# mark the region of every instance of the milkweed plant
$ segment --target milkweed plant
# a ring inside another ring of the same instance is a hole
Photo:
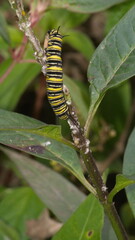
[[[1,2],[0,26],[0,144],[1,155],[0,200],[0,239],[22,240],[33,239],[71,240],[131,240],[135,238],[134,224],[135,208],[135,132],[134,127],[135,105],[135,86],[134,82],[135,68],[135,4],[133,0],[96,0],[76,1],[68,0],[36,1],[10,0]]]

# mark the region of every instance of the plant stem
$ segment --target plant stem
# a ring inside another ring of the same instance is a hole
[[[108,202],[108,193],[107,188],[103,182],[102,178],[96,166],[95,161],[90,151],[86,154],[85,155],[86,150],[84,146],[82,150],[81,149],[81,154],[83,158],[85,165],[90,176],[90,179],[97,192],[97,196],[99,200],[104,208],[105,212],[107,215],[112,225],[118,239],[119,240],[128,240],[128,237],[123,225],[119,217],[115,208],[114,203],[112,203]]]
[[[112,225],[118,239],[119,240],[128,240],[128,237],[123,225],[120,219],[114,206],[113,202],[110,203],[108,200],[108,193],[107,188],[103,181],[101,176],[97,168],[95,159],[94,158],[90,149],[90,141],[85,137],[84,133],[84,129],[82,128],[81,127],[76,114],[72,105],[70,105],[70,114],[71,118],[68,121],[72,134],[73,139],[75,144],[79,150],[89,175],[89,180],[90,184],[94,187],[96,191],[96,195],[99,200],[104,208],[105,212],[107,215]]]
[[[95,114],[97,109],[94,109],[92,113],[91,114],[91,109],[90,107],[88,114],[87,120],[84,128],[85,128],[85,136],[88,137],[89,137],[90,129],[93,117]]]
[[[94,106],[92,103],[89,109],[87,120],[84,128],[85,130],[85,135],[88,139],[89,136],[91,125],[93,118],[102,100],[104,96],[104,93],[101,97],[100,95],[100,100],[95,103]]]
[[[19,29],[25,33],[25,35],[28,39],[32,46],[34,50],[34,54],[37,61],[41,64],[42,68],[42,71],[45,76],[46,64],[46,57],[44,49],[43,50],[38,39],[34,34],[32,29],[31,27],[31,23],[29,15],[25,13],[24,8],[22,1],[23,0],[8,0],[12,8],[15,10],[17,18],[18,18],[18,23]]]

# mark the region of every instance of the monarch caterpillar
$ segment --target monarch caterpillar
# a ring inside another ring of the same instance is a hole
[[[61,56],[62,40],[63,36],[57,31],[59,31],[59,27],[58,30],[52,29],[54,30],[48,31],[48,45],[46,49],[46,60],[47,66],[46,73],[47,91],[48,99],[56,115],[57,116],[61,119],[63,119],[65,120],[69,118],[69,112],[68,105],[67,105],[63,91],[63,79],[62,60]]]

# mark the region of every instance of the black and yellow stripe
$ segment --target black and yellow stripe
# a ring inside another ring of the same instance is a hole
[[[49,36],[48,43],[48,47],[46,48],[47,66],[47,72],[46,76],[47,88],[48,99],[56,115],[60,118],[65,120],[69,117],[68,106],[65,99],[63,91],[63,79],[62,60],[61,56],[62,40],[62,36],[63,35],[59,34],[58,30],[52,30],[48,32]]]

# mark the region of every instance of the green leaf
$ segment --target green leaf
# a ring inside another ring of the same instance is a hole
[[[23,36],[24,36],[23,32],[21,32],[17,27],[16,29],[13,25],[11,26],[12,25],[8,26],[8,31],[10,36],[11,42],[11,46],[12,48],[16,48],[18,46],[22,44]],[[27,50],[28,52],[28,47]]]
[[[132,177],[128,177],[120,174],[116,176],[116,183],[114,187],[111,192],[110,192],[108,197],[108,201],[111,202],[113,201],[113,197],[121,190],[130,185],[135,183],[135,180],[129,179]]]
[[[128,202],[126,202],[121,206],[120,211],[121,220],[126,229],[131,229],[134,224],[135,221],[132,211]]]
[[[107,123],[109,125],[115,130],[117,134],[116,137],[118,139],[125,126],[127,120],[127,116],[129,113],[131,107],[132,97],[132,93],[130,81],[129,83],[128,81],[126,82],[117,88],[113,89],[110,89],[105,96],[100,106],[99,110],[100,114],[100,118],[103,118]],[[113,107],[113,112],[112,110]]]
[[[20,240],[20,236],[18,234],[16,230],[9,225],[4,222],[5,221],[0,220],[0,239],[3,240],[7,239],[8,240],[8,239],[11,240]]]
[[[118,6],[115,6],[109,9],[108,10],[106,14],[106,19],[105,32],[108,33],[114,25],[118,23],[118,22],[126,13],[133,5],[134,7],[134,2],[135,4],[134,0],[129,0],[131,1],[127,1],[120,4],[118,8]]]
[[[135,129],[134,129],[131,134],[128,141],[125,152],[124,157],[123,170],[123,174],[126,175],[131,176],[135,174]],[[129,186],[126,188],[126,192],[129,203],[130,206],[133,212],[134,216],[135,216],[135,186],[133,185],[134,186]]]
[[[89,13],[93,12],[97,12],[108,8],[114,5],[125,1],[123,0],[107,0],[109,1],[103,0],[84,0],[86,1],[82,0],[52,0],[52,6],[55,7],[60,8],[64,8],[68,9],[72,11],[79,12]]]
[[[39,25],[40,23],[41,28],[45,29],[44,32],[48,31],[48,29],[57,28],[59,27],[57,26],[62,26],[60,27],[60,31],[66,35],[66,34],[70,34],[69,32],[69,28],[73,28],[76,27],[84,22],[89,18],[89,14],[78,13],[72,12],[66,9],[57,9],[53,8],[55,9],[49,9],[49,11],[45,12],[45,14],[43,18],[41,19]],[[42,32],[40,30],[41,35],[40,35],[41,37],[42,33],[44,38],[44,33],[42,30]],[[38,30],[39,32],[39,29]]]
[[[9,34],[7,30],[6,22],[3,16],[1,14],[0,16],[0,35],[9,45],[10,43],[10,39]]]
[[[1,219],[11,226],[17,230],[20,236],[20,239],[27,239],[26,234],[26,221],[27,221],[33,218],[37,218],[41,213],[45,207],[43,203],[40,200],[35,194],[31,188],[25,187],[21,187],[23,188],[14,189],[9,191],[0,203],[0,215]]]
[[[40,67],[38,64],[28,63],[21,63],[19,64],[15,64],[15,65],[12,70],[0,85],[0,108],[2,108],[10,110],[14,109],[20,98],[23,93],[29,84],[33,79],[40,71]],[[6,60],[1,64],[0,73],[1,78],[3,74],[6,73],[10,67],[12,63],[11,60]]]
[[[91,106],[89,112],[88,124],[90,124],[93,117],[99,105],[107,90],[113,87],[118,85],[135,74],[134,62],[135,54],[135,36],[134,32],[135,24],[135,7],[133,7],[121,20],[112,30],[104,40],[99,46],[95,52],[89,66],[88,71],[88,76],[91,86],[90,85],[91,101]]]
[[[72,184],[59,174],[55,172],[49,168],[27,157],[17,153],[14,151],[8,150],[4,148],[2,148],[2,149],[6,155],[7,154],[12,162],[14,162],[17,167],[22,174],[25,179],[33,189],[39,197],[51,211],[55,214],[57,218],[61,220],[62,222],[67,220],[85,198],[85,195]]]
[[[11,147],[28,153],[44,159],[56,161],[61,164],[69,170],[89,189],[95,193],[95,191],[90,186],[84,177],[80,163],[77,154],[74,149],[60,142],[55,140],[55,133],[57,138],[58,126],[48,126],[41,122],[25,116],[16,113],[0,110],[0,143]]]
[[[52,240],[68,240],[73,239],[78,240],[76,239],[83,240],[87,240],[89,239],[94,240],[98,239],[99,240],[101,239],[101,232],[103,224],[103,210],[101,205],[97,199],[92,195],[91,195],[87,197],[87,198],[80,206],[67,222],[64,225],[60,230],[53,238]]]
[[[34,119],[21,114],[16,113],[0,109],[0,125],[1,125],[0,129],[3,130],[1,129],[11,128],[12,131],[14,131],[18,129],[22,130],[26,128],[27,129],[25,130],[29,132],[29,128],[32,132],[36,133],[35,132],[42,136],[50,137],[56,140],[71,146],[74,148],[74,147],[71,142],[68,141],[62,137],[61,132],[61,126],[51,125],[47,125],[43,122]],[[4,117],[7,120],[5,121],[4,122]],[[34,132],[34,128],[36,128],[35,130]],[[12,141],[9,142],[12,143]]]
[[[88,36],[81,32],[77,31],[69,31],[69,36],[68,36],[64,38],[64,42],[68,43],[70,45],[78,51],[82,53],[84,57],[86,57],[87,60],[89,60],[92,55],[94,51],[94,46],[92,42],[88,37]]]
[[[67,29],[75,27],[86,21],[88,19],[89,15],[80,13],[74,13],[70,11],[67,9],[52,9],[50,13],[51,20],[52,18],[53,20],[53,24],[57,24],[57,26],[62,26],[61,29]],[[53,18],[52,16],[53,13]]]
[[[76,107],[78,114],[83,121],[85,122],[86,119],[88,114],[88,108],[86,104],[86,102],[83,95],[83,89],[81,84],[80,87],[77,83],[77,82],[70,78],[65,75],[64,76],[64,82],[66,86],[67,86],[69,90],[73,101]],[[85,95],[87,95],[87,91],[85,91]]]
[[[9,27],[8,25],[8,31],[10,39],[10,48],[12,49],[16,48],[20,45],[22,44],[22,40],[24,35],[23,34],[19,29],[17,29],[14,27],[10,25]],[[9,50],[9,45],[5,42],[3,38],[0,38],[0,48],[1,54],[3,57],[3,59],[6,59],[11,58],[11,52]],[[28,52],[29,46],[28,44],[27,50]],[[1,73],[1,68],[0,71]]]

